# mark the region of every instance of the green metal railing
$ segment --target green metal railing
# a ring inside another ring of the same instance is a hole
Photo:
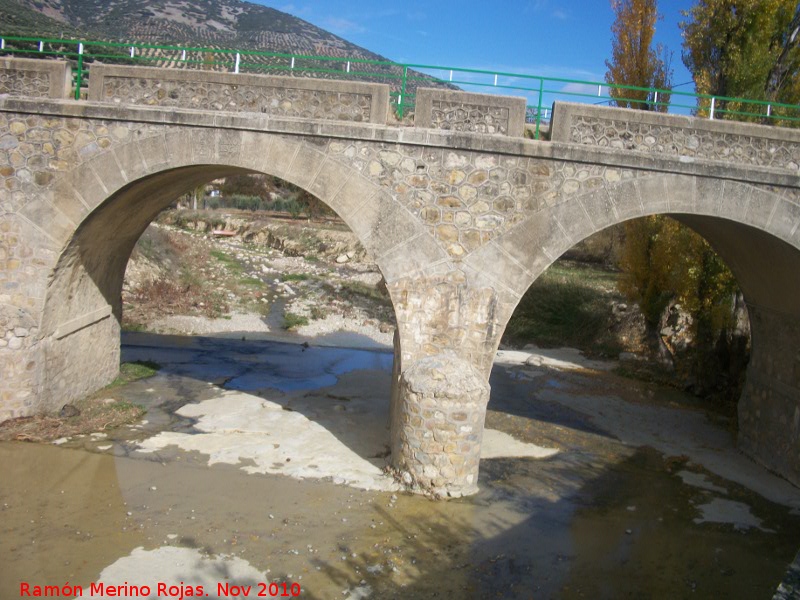
[[[90,74],[89,64],[96,60],[106,63],[143,64],[234,72],[273,73],[346,79],[370,80],[388,83],[391,87],[391,99],[400,120],[414,109],[416,88],[434,85],[446,85],[474,91],[491,92],[502,91],[526,96],[528,102],[527,121],[535,126],[534,135],[538,140],[542,123],[549,119],[549,104],[560,98],[630,106],[683,114],[691,114],[712,119],[721,117],[755,121],[785,126],[800,122],[800,106],[758,100],[713,96],[682,91],[609,84],[608,83],[487,70],[338,57],[168,45],[72,40],[11,36],[0,36],[0,53],[27,56],[57,56],[73,61],[74,98],[80,100]]]

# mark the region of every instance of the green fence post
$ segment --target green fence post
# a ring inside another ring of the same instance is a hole
[[[83,63],[84,45],[81,41],[78,46],[78,58],[77,67],[76,82],[75,99],[80,101],[81,95],[81,90],[83,79]]]
[[[403,70],[403,74],[400,94],[398,98],[398,114],[400,119],[402,120],[404,116],[404,107],[406,91],[407,83],[407,77],[408,67],[404,65]]]
[[[543,79],[540,78],[540,82],[538,94],[538,98],[537,113],[535,135],[535,139],[538,140],[540,136],[541,115],[543,95]]]

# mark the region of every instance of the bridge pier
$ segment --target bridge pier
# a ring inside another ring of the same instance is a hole
[[[746,454],[770,470],[780,474],[796,485],[800,485],[800,317],[766,309],[750,304],[748,308],[752,331],[752,352],[746,376],[745,386],[738,408],[739,429],[738,436],[738,446]]]
[[[422,358],[401,373],[396,393],[398,405],[393,412],[392,435],[392,463],[402,481],[413,489],[441,496],[459,497],[476,493],[483,428],[489,393],[488,381],[472,365],[451,353]]]
[[[442,497],[458,497],[476,493],[484,422],[490,391],[488,380],[505,315],[511,312],[515,298],[498,292],[480,278],[473,277],[458,268],[439,274],[403,278],[387,285],[394,303],[398,326],[395,360],[391,414],[392,466],[402,481],[416,491]]]

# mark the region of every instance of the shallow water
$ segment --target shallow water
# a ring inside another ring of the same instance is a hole
[[[18,598],[21,584],[86,586],[99,580],[155,587],[162,581],[202,587],[209,597],[221,597],[216,584],[254,585],[249,597],[257,597],[259,581],[297,582],[306,598],[466,598],[771,597],[800,543],[800,494],[765,473],[746,480],[757,492],[703,468],[689,433],[703,432],[703,451],[715,453],[709,464],[717,471],[729,459],[725,430],[699,429],[697,412],[670,408],[674,422],[664,418],[663,407],[633,402],[625,409],[621,390],[636,387],[609,376],[510,366],[494,369],[487,426],[523,442],[560,450],[548,459],[506,457],[482,460],[478,495],[440,503],[398,492],[356,489],[346,472],[383,465],[392,354],[227,339],[138,336],[124,347],[125,360],[153,359],[164,366],[156,377],[129,385],[113,394],[148,406],[145,422],[102,437],[72,439],[62,446],[0,443],[0,510],[3,526],[0,548],[0,598]],[[331,458],[342,445],[341,473],[315,478],[313,468],[293,469],[293,463],[322,462],[324,449],[311,451],[301,428],[326,437]],[[259,471],[258,455],[249,459],[242,448],[268,445],[285,454]],[[659,435],[685,451],[658,451]],[[629,442],[621,415],[640,428]],[[671,429],[659,432],[651,420]],[[198,449],[180,449],[191,441]]]

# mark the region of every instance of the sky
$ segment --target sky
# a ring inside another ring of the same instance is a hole
[[[294,15],[363,47],[397,62],[490,70],[590,81],[603,81],[606,72],[605,61],[611,55],[611,27],[614,17],[609,0],[514,0],[503,2],[467,0],[404,0],[393,5],[371,0],[251,0]],[[658,5],[663,18],[656,26],[655,41],[663,44],[673,52],[674,85],[687,92],[693,91],[690,75],[681,61],[681,34],[678,24],[682,19],[680,12],[693,6],[694,0],[663,0]]]

